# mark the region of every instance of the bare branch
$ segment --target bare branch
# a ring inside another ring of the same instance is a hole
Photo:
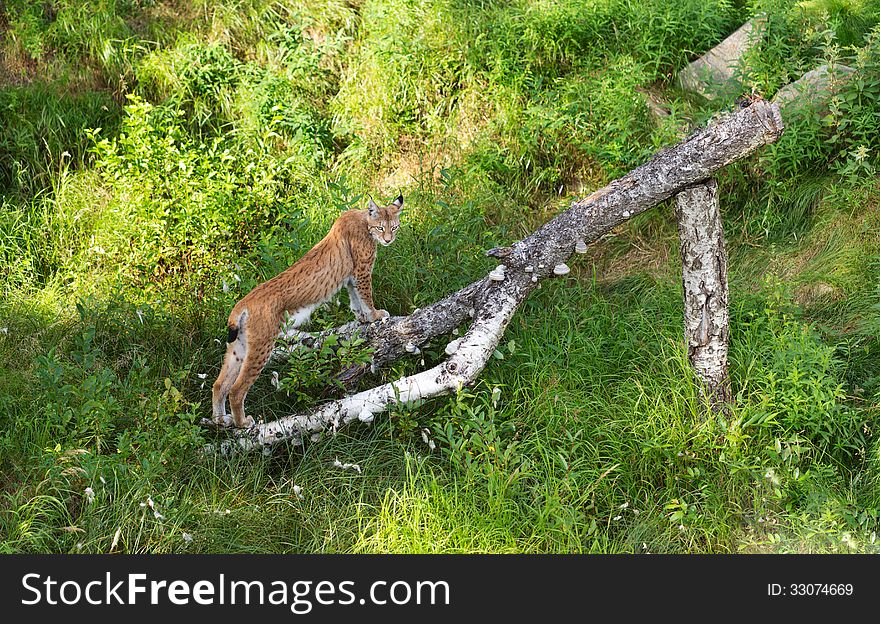
[[[430,369],[321,406],[312,412],[286,417],[245,430],[236,431],[233,437],[205,448],[206,452],[228,454],[261,448],[266,450],[283,441],[300,444],[307,438],[329,429],[334,431],[353,420],[372,421],[375,414],[383,412],[397,404],[406,404],[450,393],[474,382],[489,361],[520,301],[511,297],[503,297],[499,305],[485,306],[487,313],[476,319],[468,332],[458,341],[454,353],[444,362]]]

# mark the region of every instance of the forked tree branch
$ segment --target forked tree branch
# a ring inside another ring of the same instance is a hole
[[[395,403],[408,403],[449,393],[474,382],[491,357],[515,311],[543,279],[568,272],[565,261],[574,253],[635,215],[649,209],[694,184],[708,179],[723,167],[778,139],[784,129],[778,106],[759,100],[699,130],[678,144],[659,152],[651,160],[600,190],[579,201],[527,237],[508,248],[492,251],[504,262],[486,276],[438,302],[409,315],[367,325],[351,324],[312,336],[298,332],[291,338],[313,345],[331,332],[345,338],[358,335],[374,348],[373,363],[378,367],[405,356],[434,338],[445,334],[473,318],[469,331],[446,347],[451,357],[431,369],[323,405],[311,411],[236,431],[228,440],[206,447],[205,451],[229,453],[270,447],[280,442],[300,443],[306,438],[327,429],[334,429],[359,418],[366,421]]]

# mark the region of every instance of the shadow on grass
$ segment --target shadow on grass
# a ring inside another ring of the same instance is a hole
[[[70,93],[58,85],[37,82],[21,86],[0,88],[0,193],[27,198],[53,187],[53,179],[63,169],[77,169],[88,165],[90,141],[86,129],[102,128],[102,134],[113,134],[120,123],[122,110],[109,94],[97,91]]]

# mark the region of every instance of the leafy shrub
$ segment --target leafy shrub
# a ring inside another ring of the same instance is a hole
[[[287,363],[285,375],[282,379],[278,389],[293,393],[298,401],[309,403],[313,402],[316,396],[326,396],[331,393],[344,390],[345,386],[339,378],[341,374],[370,366],[372,352],[360,338],[340,339],[332,334],[323,341],[320,348],[310,348],[300,345],[291,350]]]
[[[219,43],[206,44],[185,38],[176,46],[168,50],[154,52],[143,59],[138,65],[136,72],[143,94],[155,101],[167,100],[170,107],[183,110],[199,129],[211,124],[217,126],[230,119],[230,112],[234,91],[241,78],[243,67],[232,55],[224,45]]]
[[[237,123],[246,130],[246,136],[267,139],[278,138],[278,145],[273,147],[287,157],[301,162],[308,167],[319,167],[326,164],[333,153],[333,139],[330,127],[319,110],[285,77],[268,74],[243,94],[242,112],[244,118]]]
[[[173,385],[170,378],[165,378],[163,391],[159,392],[153,387],[154,372],[144,355],[129,352],[124,364],[117,368],[107,364],[110,354],[97,344],[99,339],[113,343],[120,337],[99,335],[120,325],[114,320],[129,310],[116,304],[97,310],[86,302],[77,304],[83,325],[62,356],[54,349],[38,357],[35,372],[42,395],[38,400],[43,406],[43,416],[53,439],[63,444],[89,449],[98,455],[118,453],[123,461],[142,451],[167,457],[181,449],[190,449],[201,441],[194,404],[189,403]]]
[[[796,320],[786,309],[786,303],[780,290],[762,312],[749,315],[741,329],[756,348],[748,379],[743,418],[744,426],[754,426],[772,431],[774,436],[800,436],[826,453],[864,454],[867,443],[864,437],[864,415],[844,404],[845,394],[841,380],[842,366],[835,356],[835,348],[823,343],[815,329]]]
[[[832,98],[826,110],[811,104],[787,108],[786,131],[778,142],[768,147],[762,161],[770,178],[783,182],[787,180],[834,170],[854,177],[866,173],[870,174],[880,154],[877,120],[880,110],[880,29],[870,36],[865,46],[857,50],[850,57],[841,57],[836,46],[829,47],[827,59],[831,64],[840,63],[852,64],[857,72],[849,79],[840,79],[836,86],[837,95]]]
[[[839,172],[852,178],[873,175],[880,160],[880,25],[870,33],[864,47],[856,50],[853,65],[855,73],[852,79],[843,86],[838,100],[832,101],[831,113],[834,117],[836,134],[831,137],[838,150],[835,165]]]
[[[743,210],[752,234],[773,241],[795,239],[807,228],[818,204],[835,181],[844,180],[851,188],[861,185],[875,173],[880,159],[879,126],[880,109],[880,30],[865,34],[864,46],[853,49],[841,49],[834,39],[834,31],[826,30],[816,57],[809,60],[806,69],[813,69],[820,64],[846,64],[856,70],[848,79],[838,77],[833,85],[835,93],[826,106],[816,106],[814,102],[794,102],[785,107],[785,131],[778,141],[764,148],[756,160],[736,165],[722,175],[737,180],[726,189],[737,196],[730,204]],[[777,69],[768,69],[773,76],[779,75]]]
[[[98,166],[110,186],[119,190],[118,199],[108,210],[112,223],[107,223],[99,243],[105,253],[96,260],[118,268],[127,280],[142,287],[168,281],[219,281],[220,275],[233,276],[232,264],[256,246],[262,229],[284,219],[289,208],[282,205],[276,213],[282,187],[299,179],[308,184],[309,170],[296,167],[302,162],[277,160],[270,155],[268,144],[246,149],[229,136],[216,137],[207,144],[194,140],[185,129],[182,110],[167,106],[154,106],[132,96],[120,134],[111,140],[95,135],[95,151],[98,156]]]

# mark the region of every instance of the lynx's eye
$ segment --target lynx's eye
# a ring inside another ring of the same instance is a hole
[[[397,231],[395,230],[399,229],[399,225],[392,225],[391,228],[392,231]]]
[[[375,226],[378,232],[379,231],[380,233],[384,232],[384,229],[386,229],[382,226]]]

